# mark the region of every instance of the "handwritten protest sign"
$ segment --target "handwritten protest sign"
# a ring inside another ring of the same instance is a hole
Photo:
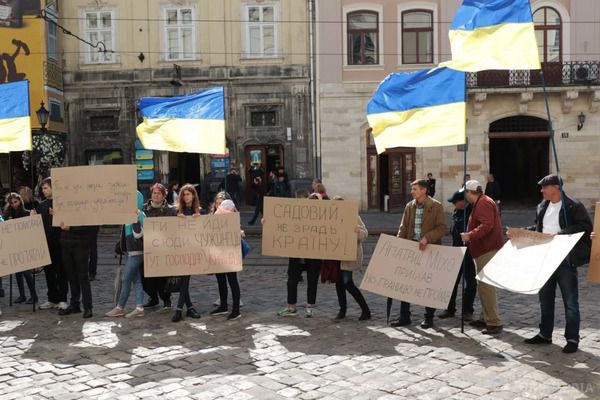
[[[595,210],[594,231],[599,236],[592,241],[592,245],[589,268],[587,277],[588,281],[595,283],[600,283],[600,202],[597,202]]]
[[[537,294],[582,236],[584,232],[572,235],[559,235],[553,236],[527,230],[510,228],[511,240],[504,245],[477,276],[478,280],[502,289],[524,294]]]
[[[28,217],[13,219],[0,223],[0,276],[3,276],[51,264],[43,223],[40,214]]]
[[[144,223],[143,239],[144,243],[144,272],[147,277],[188,275],[206,274],[242,271],[242,263],[240,221],[240,213],[234,213],[225,215],[215,215],[183,218],[171,217],[145,218]]]
[[[60,226],[61,221],[68,226],[84,226],[134,223],[137,219],[136,211],[137,207],[137,174],[135,165],[105,165],[103,166],[89,166],[58,168],[52,168],[51,173],[53,190],[54,226]]]
[[[389,235],[381,234],[360,287],[365,290],[388,297],[428,307],[445,309],[448,305],[462,262],[466,249],[465,247],[450,247],[429,244],[424,251],[419,250],[418,242],[397,238]]]
[[[264,220],[262,242],[262,254],[272,256],[353,261],[357,259],[357,234],[354,230],[358,223],[358,204],[354,201],[340,201],[293,199],[267,197],[264,201]]]

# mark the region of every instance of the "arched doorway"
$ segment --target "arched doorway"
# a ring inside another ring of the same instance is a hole
[[[549,173],[550,159],[548,124],[547,120],[529,116],[514,116],[498,120],[490,124],[489,136],[490,171],[501,185],[501,200],[504,206],[514,207],[529,206],[536,204],[541,199],[537,183],[539,179]]]

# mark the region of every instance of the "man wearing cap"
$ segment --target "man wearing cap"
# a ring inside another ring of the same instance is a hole
[[[413,200],[406,205],[397,237],[405,239],[419,242],[419,249],[424,251],[428,244],[441,244],[442,239],[447,231],[447,227],[442,205],[437,201],[428,196],[428,181],[423,179],[412,182],[411,187],[411,193]],[[411,324],[410,314],[410,303],[406,302],[401,302],[401,308],[400,317],[398,321],[391,324],[392,327],[407,326]],[[433,327],[433,320],[435,309],[426,307],[425,318],[421,324],[422,329],[427,329]]]
[[[442,319],[454,317],[456,312],[456,300],[458,288],[464,268],[466,286],[462,301],[463,316],[465,321],[471,321],[474,310],[473,305],[477,289],[474,261],[468,249],[464,258],[464,265],[459,272],[447,309],[441,313],[438,317]],[[464,245],[461,238],[461,233],[465,232],[465,221],[467,221],[471,213],[471,205],[465,202],[464,188],[458,189],[448,201],[454,205],[452,234],[453,246],[459,247]]]
[[[484,194],[480,183],[475,180],[470,180],[465,183],[465,198],[472,206],[472,211],[468,223],[467,232],[461,234],[462,241],[467,244],[475,263],[477,272],[481,271],[503,245],[502,227],[498,208],[494,200]],[[489,335],[499,334],[503,328],[498,312],[496,289],[492,286],[480,281],[478,289],[482,308],[483,319],[472,321],[470,325],[480,328],[486,327],[481,333]]]
[[[539,292],[539,297],[541,309],[541,321],[539,326],[540,332],[535,336],[524,341],[529,344],[551,344],[554,325],[554,317],[556,286],[559,286],[565,307],[566,323],[564,335],[567,341],[562,351],[567,354],[577,351],[579,342],[580,315],[578,300],[578,288],[577,267],[589,262],[591,247],[591,240],[590,236],[593,226],[591,219],[585,207],[578,201],[567,197],[561,189],[562,181],[557,175],[548,175],[538,182],[543,196],[543,201],[537,206],[536,215],[536,224],[528,229],[553,235],[562,234],[574,234],[580,232],[586,232]],[[510,239],[510,229],[508,235]]]

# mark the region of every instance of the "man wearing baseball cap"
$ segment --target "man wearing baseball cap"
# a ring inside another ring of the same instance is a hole
[[[586,232],[539,292],[539,297],[541,309],[541,321],[539,326],[540,332],[535,336],[524,341],[529,344],[551,344],[554,325],[554,318],[556,286],[559,286],[565,307],[566,323],[564,335],[567,341],[562,351],[567,354],[577,351],[579,342],[580,315],[578,300],[578,288],[577,267],[590,261],[591,241],[590,236],[593,226],[591,219],[585,207],[579,201],[569,198],[562,190],[562,181],[558,175],[548,175],[539,181],[544,200],[537,206],[536,215],[536,224],[528,229],[553,235],[562,234],[574,234],[580,232]],[[511,237],[509,229],[507,236]]]
[[[472,206],[472,211],[468,223],[467,232],[461,234],[462,241],[467,244],[476,265],[477,272],[481,271],[485,266],[503,246],[502,227],[498,208],[494,200],[484,194],[480,183],[475,180],[470,180],[465,183],[465,198]],[[489,335],[499,334],[503,328],[498,312],[497,300],[495,287],[479,281],[478,289],[482,309],[483,319],[471,321],[470,325],[479,328],[485,328],[481,333]]]

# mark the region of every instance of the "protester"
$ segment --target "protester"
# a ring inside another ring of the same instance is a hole
[[[503,246],[502,228],[499,211],[494,200],[484,194],[480,183],[475,180],[470,180],[465,183],[465,198],[473,206],[468,223],[467,232],[461,233],[462,242],[467,244],[475,263],[477,272],[481,271],[494,256]],[[477,320],[470,321],[470,325],[477,328],[484,328],[482,334],[493,335],[501,333],[503,329],[502,322],[498,313],[498,307],[495,287],[483,282],[479,282],[478,289],[482,310],[482,316]]]
[[[38,212],[39,202],[36,200],[32,189],[26,186],[23,186],[18,190],[23,202],[23,205],[26,210]]]
[[[92,295],[88,272],[90,249],[95,226],[80,226],[72,227],[65,225],[63,221],[60,222],[61,231],[61,247],[64,265],[65,265],[71,293],[70,305],[65,309],[60,309],[58,315],[67,315],[81,312],[80,304],[83,303],[83,318],[90,318],[93,316],[92,309]]]
[[[51,178],[45,178],[41,184],[41,189],[45,199],[39,204],[39,211],[43,221],[46,238],[51,260],[51,264],[44,267],[44,271],[46,279],[48,300],[38,307],[43,310],[57,308],[64,311],[68,306],[67,302],[68,286],[68,281],[65,268],[63,261],[60,239],[61,233],[61,227],[53,227],[53,213],[52,183]]]
[[[541,312],[541,321],[539,325],[539,333],[535,336],[524,341],[529,344],[551,344],[554,324],[556,286],[559,287],[564,302],[566,323],[564,335],[567,342],[562,351],[566,353],[573,353],[578,350],[580,338],[580,320],[577,267],[589,262],[591,249],[591,236],[593,225],[590,217],[584,205],[580,202],[567,196],[561,189],[562,183],[561,178],[556,175],[548,175],[538,182],[543,196],[543,201],[537,206],[536,215],[536,223],[528,229],[552,235],[574,234],[581,232],[585,232],[583,236],[555,271],[539,292],[539,296]],[[510,228],[507,236],[511,237]]]
[[[261,177],[257,177],[253,179],[252,187],[253,201],[255,205],[255,209],[253,217],[248,223],[250,225],[254,225],[259,216],[263,214],[264,206],[264,191]]]
[[[166,199],[168,204],[174,206],[178,205],[179,189],[179,183],[177,182],[172,182],[169,186],[167,195]]]
[[[197,192],[193,185],[187,184],[181,187],[179,199],[177,206],[177,216],[182,218],[193,217],[199,217],[201,214],[200,200]],[[173,322],[180,322],[183,318],[183,308],[185,304],[187,309],[186,316],[192,318],[197,319],[201,317],[201,316],[195,309],[192,304],[189,291],[190,275],[180,277],[181,281],[178,301],[172,319]]]
[[[218,307],[209,314],[214,315],[224,315],[228,313],[228,302],[227,297],[228,293],[227,286],[228,282],[231,289],[233,303],[231,313],[227,316],[227,320],[234,320],[241,317],[240,308],[240,289],[237,277],[237,272],[229,272],[225,273],[217,273],[216,275],[219,289],[220,303]],[[237,212],[235,205],[232,200],[227,199],[222,201],[215,211],[214,215],[225,214],[229,214]]]
[[[311,184],[312,192],[317,192],[317,184],[322,184],[322,181],[320,179],[314,178],[316,179],[313,179]]]
[[[428,191],[428,195],[433,198],[434,198],[436,190],[436,179],[434,179],[432,173],[428,173],[427,175]]]
[[[363,258],[363,249],[362,242],[368,238],[368,231],[362,219],[358,215],[358,223],[355,229],[357,236],[357,258],[353,261],[341,261],[340,264],[341,275],[336,283],[336,291],[340,308],[336,320],[341,320],[345,318],[347,309],[346,291],[352,295],[361,309],[360,321],[371,319],[371,313],[367,303],[362,293],[356,286],[353,280],[353,272],[362,268]],[[335,196],[332,200],[343,200],[342,196]]]
[[[286,198],[291,196],[288,183],[284,180],[286,179],[285,175],[277,174],[277,179],[274,183],[272,188],[271,195],[274,197],[279,197]]]
[[[464,271],[465,275],[465,289],[462,298],[462,309],[464,321],[470,322],[472,320],[474,311],[473,305],[477,290],[477,286],[474,261],[468,249],[467,250],[464,257],[464,263],[460,270],[447,308],[438,317],[442,319],[454,317],[456,312],[456,299],[459,285]],[[470,204],[466,203],[465,198],[464,189],[460,189],[454,193],[452,197],[447,200],[455,206],[453,213],[452,240],[452,245],[456,247],[460,247],[464,245],[461,238],[461,234],[466,230],[466,221],[468,221],[472,208]]]
[[[170,206],[166,200],[167,190],[163,184],[156,183],[150,188],[151,198],[144,207],[143,211],[147,217],[161,217],[176,216],[176,209]],[[142,281],[144,290],[149,296],[149,301],[143,306],[146,308],[156,307],[159,303],[159,296],[163,301],[165,309],[171,309],[171,302],[170,293],[165,292],[166,277],[144,277]]]
[[[226,176],[224,180],[224,189],[231,195],[233,200],[235,204],[240,204],[240,186],[242,179],[239,174],[236,168],[231,168],[229,172]],[[262,175],[260,178],[262,179]]]
[[[316,302],[318,284],[321,268],[322,260],[312,259],[304,258],[306,259],[290,258],[288,268],[287,293],[287,307],[278,312],[278,316],[284,317],[297,316],[297,306],[296,308],[297,299],[298,283],[300,282],[303,269],[306,268],[307,272],[307,302],[305,308],[305,317],[313,317],[313,308]],[[322,200],[322,196],[317,193],[313,193],[307,198],[313,200]],[[297,197],[301,195],[301,192],[297,192]]]
[[[315,183],[315,193],[317,193],[322,197],[320,198],[324,200],[328,200],[330,199],[326,192],[326,190],[325,186],[321,183],[317,183],[316,185]]]
[[[422,179],[411,182],[411,193],[413,200],[406,205],[397,237],[408,240],[419,242],[419,250],[424,251],[428,244],[441,244],[441,240],[448,230],[447,227],[443,210],[441,203],[428,196],[428,182]],[[401,306],[400,316],[398,320],[390,325],[393,327],[409,326],[412,323],[411,318],[410,303],[402,301]],[[420,326],[424,329],[432,328],[435,308],[426,307],[425,317]]]
[[[18,303],[33,304],[38,302],[38,297],[35,288],[34,278],[30,270],[16,273],[16,279],[19,295],[14,301],[14,303]],[[8,194],[3,214],[3,219],[6,221],[13,219],[28,217],[31,213],[35,214],[35,210],[31,211],[25,209],[22,197],[17,193],[13,193]],[[26,281],[30,294],[29,300],[26,298],[23,279]]]
[[[274,171],[270,171],[268,175],[267,182],[267,187],[266,196],[272,196],[273,188],[275,184],[277,181],[277,177]]]
[[[144,220],[146,216],[143,211],[144,203],[143,195],[138,190],[137,195],[137,210],[138,220],[132,224],[127,224],[122,227],[120,236],[121,248],[125,255],[126,259],[124,270],[122,274],[122,282],[120,295],[115,308],[105,314],[108,317],[119,317],[124,316],[128,318],[144,316],[144,294],[141,275],[141,267],[143,263],[143,232]],[[130,312],[125,315],[125,306],[129,297],[132,284],[134,286],[136,303],[136,307]]]

